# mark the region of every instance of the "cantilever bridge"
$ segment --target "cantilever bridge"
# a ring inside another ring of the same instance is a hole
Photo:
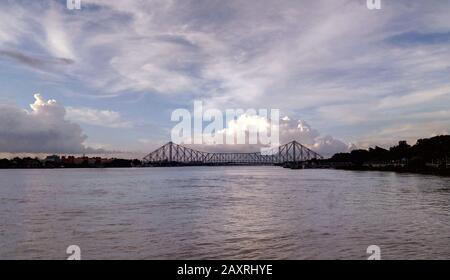
[[[304,163],[314,160],[323,159],[322,156],[301,144],[296,141],[291,142],[269,150],[263,153],[259,152],[249,153],[212,153],[199,151],[176,144],[172,142],[168,143],[144,157],[144,163],[149,166],[168,166],[191,165],[197,166],[216,165],[279,165],[298,166]]]

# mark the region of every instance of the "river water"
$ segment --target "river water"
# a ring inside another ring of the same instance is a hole
[[[0,170],[0,259],[67,259],[66,248],[70,245],[80,246],[82,259],[367,259],[367,246],[374,245],[380,246],[382,259],[450,259],[450,178],[383,172],[360,172],[329,170],[292,170],[275,167],[184,167],[179,168],[15,170]]]

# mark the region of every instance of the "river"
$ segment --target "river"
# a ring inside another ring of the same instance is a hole
[[[382,259],[450,259],[450,178],[410,174],[399,174],[387,172],[362,172],[331,170],[293,170],[276,167],[181,167],[176,168],[16,170],[0,170],[0,259],[67,259],[66,248],[70,245],[80,246],[82,259],[368,259],[366,250],[369,245],[379,245]]]

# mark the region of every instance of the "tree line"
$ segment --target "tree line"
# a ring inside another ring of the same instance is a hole
[[[371,148],[367,150],[360,149],[354,150],[349,153],[338,153],[328,160],[330,162],[352,163],[353,165],[360,166],[368,163],[381,162],[402,162],[411,167],[425,167],[431,163],[433,163],[445,165],[450,164],[450,135],[444,135],[423,139],[419,139],[415,145],[411,146],[405,141],[400,141],[399,144],[387,149],[379,147]]]

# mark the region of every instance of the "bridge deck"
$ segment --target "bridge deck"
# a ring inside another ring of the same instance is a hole
[[[269,165],[298,164],[317,159],[323,159],[322,156],[299,143],[295,141],[289,143],[270,150],[262,154],[261,152],[249,153],[214,153],[204,152],[192,149],[170,142],[144,157],[144,163],[149,166],[172,166],[187,165],[198,166],[231,165]]]

